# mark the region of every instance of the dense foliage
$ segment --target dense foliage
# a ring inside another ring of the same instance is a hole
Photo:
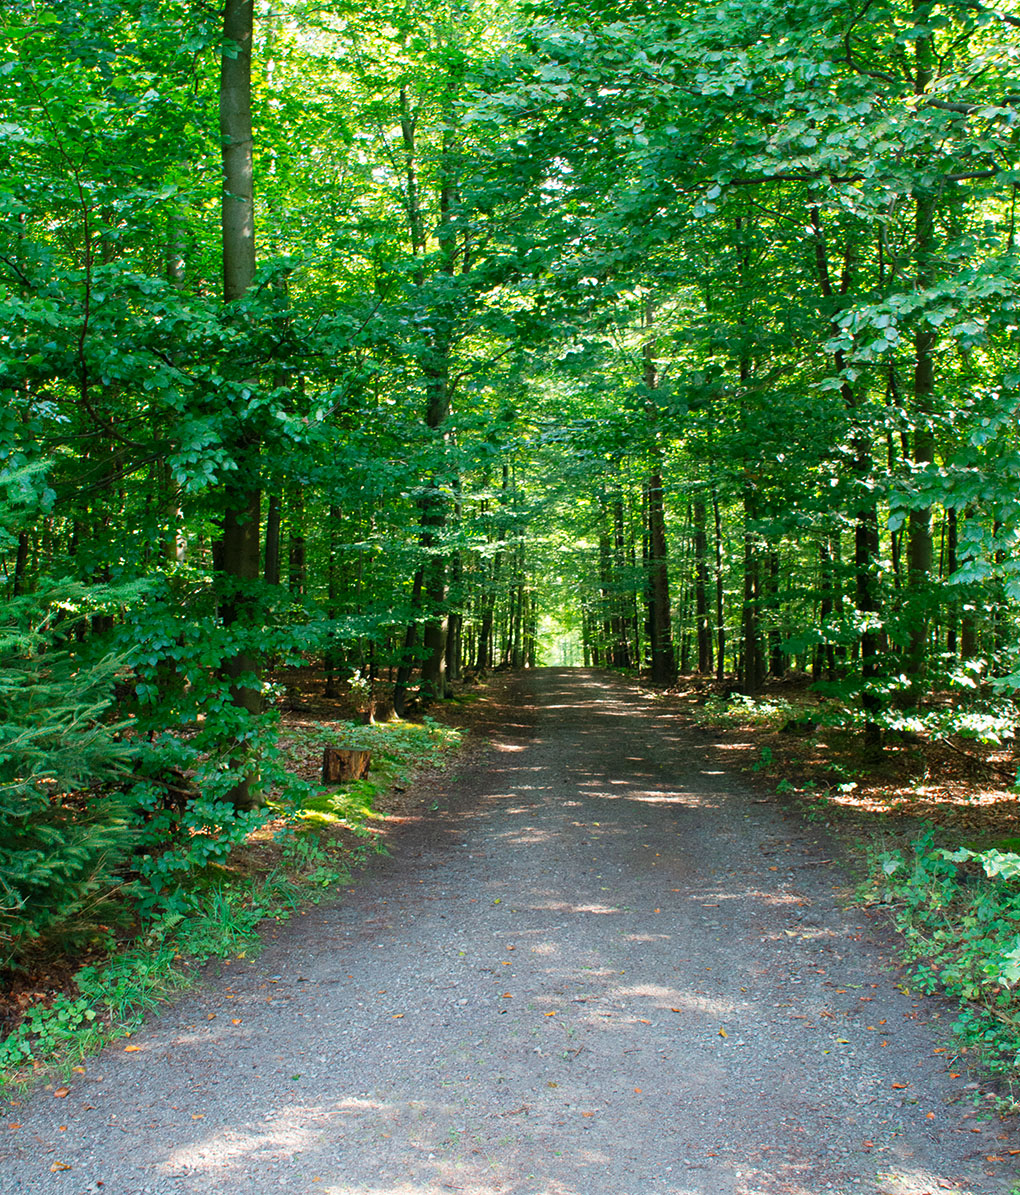
[[[120,881],[126,850],[142,908],[162,908],[186,871],[213,862],[256,821],[269,791],[306,799],[275,758],[280,667],[308,663],[373,708],[439,701],[464,672],[549,661],[647,669],[662,684],[684,670],[731,679],[746,694],[793,669],[813,675],[877,755],[890,727],[1006,738],[1015,720],[1018,578],[1016,233],[1018,24],[1014,12],[964,0],[887,0],[853,12],[834,0],[546,3],[259,0],[227,0],[219,12],[190,0],[8,0],[0,20],[0,590],[3,598],[0,841],[19,856],[5,872],[3,956]]]

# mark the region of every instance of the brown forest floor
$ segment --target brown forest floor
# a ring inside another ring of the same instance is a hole
[[[733,687],[689,675],[663,697],[688,723],[702,727],[762,791],[799,807],[808,817],[826,822],[847,846],[862,839],[888,848],[909,842],[926,825],[933,825],[950,840],[979,848],[1020,836],[1020,800],[1007,779],[1015,769],[1012,746],[991,747],[970,741],[958,745],[916,739],[889,744],[879,766],[864,760],[855,736],[843,730],[821,728],[811,735],[785,731],[731,705],[719,716],[720,701]],[[280,743],[295,773],[315,783],[321,770],[321,746],[299,733],[324,724],[359,718],[351,697],[327,698],[324,675],[313,667],[281,671],[273,678],[286,686]],[[0,989],[0,1034],[11,1031],[32,1006],[51,1003],[59,993],[73,992],[76,969],[100,959],[83,955],[44,955]],[[423,816],[445,781],[443,772],[424,769],[408,784],[395,786],[376,797],[371,832],[382,839],[405,822]],[[486,701],[445,702],[429,711],[437,719],[466,733],[456,767],[463,767],[479,744],[470,732],[487,720]],[[272,837],[277,825],[270,823],[236,853],[230,864],[239,873],[267,873],[280,863],[281,847]],[[806,678],[769,684],[759,697],[781,699],[794,707],[795,717],[809,718],[816,703]],[[325,830],[328,852],[336,862],[356,858],[366,841],[339,826]],[[464,694],[484,694],[486,687],[501,688],[499,676],[480,686],[475,681],[461,687]],[[385,703],[379,703],[378,716],[386,717]]]
[[[964,845],[981,848],[1020,836],[1020,798],[1013,783],[1017,766],[1012,743],[987,745],[971,740],[933,741],[921,736],[888,736],[881,763],[869,762],[861,751],[860,736],[845,730],[821,726],[813,733],[763,723],[730,704],[724,718],[718,717],[708,699],[728,693],[733,688],[695,677],[684,677],[675,689],[679,707],[691,722],[711,727],[718,740],[742,758],[741,765],[757,785],[798,804],[809,816],[825,820],[849,836],[886,837],[892,846],[913,838],[926,824]],[[808,720],[819,707],[806,677],[767,684],[758,700],[776,699],[792,704],[795,713],[773,720],[787,724],[793,719]]]

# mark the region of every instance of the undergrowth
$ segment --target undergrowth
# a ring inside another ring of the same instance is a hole
[[[938,786],[929,749],[949,734],[988,743],[1009,737],[992,718],[964,723],[946,710],[893,727],[894,711],[888,713],[891,749],[885,761],[869,760],[858,750],[845,711],[834,701],[792,701],[771,696],[709,697],[694,714],[701,724],[736,727],[765,736],[748,766],[751,772],[767,775],[778,793],[796,796],[801,815],[845,833],[851,824],[855,840],[863,833],[867,842],[855,852],[862,863],[861,900],[889,907],[903,938],[903,958],[912,975],[912,985],[925,994],[942,993],[959,1007],[953,1032],[971,1059],[997,1078],[1008,1092],[1004,1105],[1014,1107],[1020,1098],[1020,839],[982,829],[983,808],[960,783],[956,798],[965,811],[950,809],[946,825],[932,824],[931,813],[912,822],[907,798]],[[968,842],[967,824],[977,829]],[[894,736],[908,730],[907,742]],[[896,769],[907,769],[898,781]]]
[[[953,1030],[990,1071],[1006,1081],[1016,1102],[1020,1055],[1020,854],[1004,850],[940,847],[933,830],[928,830],[908,848],[874,853],[869,883],[871,892],[894,908],[896,924],[906,940],[906,959],[918,990],[928,994],[943,991],[957,1002],[960,1011]]]
[[[182,823],[163,884],[147,884],[148,899],[136,905],[137,926],[131,937],[107,927],[104,939],[93,940],[92,960],[75,972],[72,985],[49,1001],[29,1007],[12,1033],[0,1042],[0,1093],[14,1097],[26,1084],[52,1071],[67,1075],[76,1064],[108,1042],[130,1034],[151,1010],[175,992],[191,985],[200,965],[215,957],[251,956],[260,949],[259,926],[268,919],[283,920],[299,907],[329,898],[370,851],[386,849],[370,824],[383,816],[373,808],[377,797],[421,766],[439,766],[461,736],[454,730],[428,719],[424,725],[400,722],[366,726],[342,723],[298,729],[290,735],[299,749],[335,745],[372,750],[370,777],[331,789],[306,784],[218,834],[206,819],[200,827]],[[255,841],[270,845],[271,866],[258,865]],[[347,832],[347,845],[339,846],[335,831]],[[207,809],[195,813],[205,819]]]

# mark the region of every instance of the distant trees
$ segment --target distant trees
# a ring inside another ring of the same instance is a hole
[[[353,676],[398,706],[441,699],[463,670],[539,663],[550,626],[566,627],[591,665],[645,669],[663,685],[679,670],[734,677],[747,693],[794,667],[840,696],[876,751],[885,727],[921,716],[933,691],[956,690],[972,726],[1005,726],[1017,683],[1017,616],[1016,17],[967,0],[886,2],[854,15],[834,0],[658,6],[616,3],[353,5],[228,0],[215,12],[176,0],[17,0],[0,15],[0,485],[11,516],[0,530],[0,596],[20,629],[20,669],[50,656],[70,709],[118,660],[117,708],[96,697],[94,727],[124,717],[148,804],[167,775],[185,773],[208,801],[207,825],[241,824],[274,779],[275,665],[298,660],[322,669],[333,693]],[[56,639],[33,639],[25,628],[61,625]]]

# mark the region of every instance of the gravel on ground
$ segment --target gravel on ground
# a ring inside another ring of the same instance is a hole
[[[946,1047],[948,1014],[935,1001],[906,994],[891,961],[892,941],[878,914],[852,907],[824,829],[797,819],[747,787],[711,733],[682,727],[665,701],[610,673],[542,668],[509,680],[486,707],[493,743],[435,795],[436,810],[398,834],[391,857],[374,861],[338,899],[282,926],[259,957],[218,966],[201,989],[89,1063],[61,1099],[39,1089],[0,1124],[0,1191],[7,1195],[147,1195],[284,1192],[321,1195],[821,1195],[1006,1195],[1017,1176],[1014,1128],[983,1110],[971,1078]]]

